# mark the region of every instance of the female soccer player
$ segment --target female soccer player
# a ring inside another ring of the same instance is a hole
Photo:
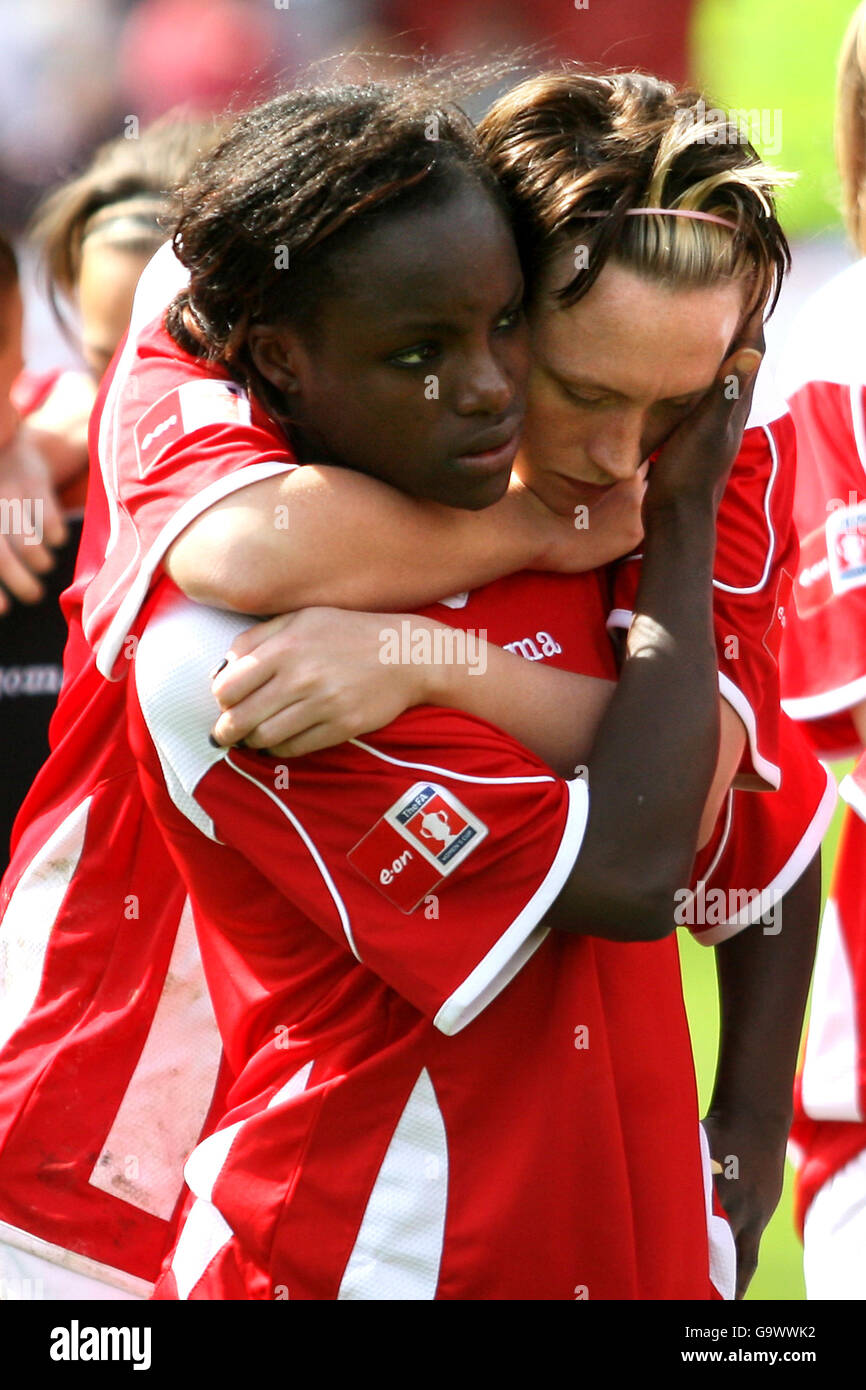
[[[55,371],[39,374],[20,368],[20,303],[15,337],[19,367],[9,391],[10,419],[0,481],[2,496],[21,495],[40,508],[45,545],[21,544],[9,536],[0,539],[0,592],[0,664],[8,671],[10,689],[5,691],[0,756],[4,769],[0,810],[0,869],[5,869],[14,817],[48,752],[48,727],[59,687],[66,626],[58,600],[71,581],[80,537],[87,482],[87,426],[98,384],[128,324],[134,291],[141,271],[165,237],[165,229],[175,210],[171,193],[215,136],[213,125],[167,117],[132,139],[120,137],[102,146],[84,172],[52,193],[37,212],[31,234],[42,255],[54,309],[63,328],[72,335],[61,306],[63,300],[79,308],[82,349],[89,372]]]
[[[783,693],[787,710],[803,723],[820,755],[828,760],[862,752],[866,739],[866,514],[863,484],[866,449],[864,414],[866,387],[860,343],[866,299],[866,262],[862,258],[815,294],[805,307],[791,335],[780,379],[797,426],[799,443],[795,516],[801,536],[801,560],[794,592],[794,610],[782,650]],[[852,806],[846,812],[821,930],[806,1049],[798,1089],[794,1139],[798,1159],[797,1218],[803,1233],[807,1297],[817,1299],[863,1299],[866,1295],[866,907],[864,888],[866,857],[866,782],[861,765],[841,790]],[[840,54],[835,140],[849,234],[862,257],[866,252],[864,217],[866,135],[866,6],[860,5],[850,22]]]
[[[615,190],[641,178],[640,121],[663,110],[667,94],[657,84],[622,79],[540,79],[514,90],[481,125],[495,168],[511,191],[526,242],[548,271],[531,308],[535,368],[518,472],[553,508],[569,513],[593,498],[593,484],[631,474],[689,401],[684,388],[699,382],[707,314],[697,319],[687,293],[697,278],[716,284],[739,251],[728,229],[700,219],[673,220],[669,231],[654,217],[617,222],[622,259],[609,266],[596,254],[598,221],[582,217],[596,186]],[[726,1189],[727,1204],[741,1216],[741,1288],[754,1265],[760,1231],[778,1197],[790,1112],[789,1096],[817,902],[817,866],[811,864],[833,807],[833,786],[801,749],[785,723],[785,794],[766,799],[736,790],[701,864],[700,877],[713,893],[719,880],[755,900],[754,915],[707,915],[701,938],[716,943],[760,915],[759,904],[776,906],[789,928],[782,944],[777,925],[732,941],[718,952],[726,1026],[712,1124],[717,1152],[741,1154],[744,1173]],[[378,614],[367,624],[327,614],[280,619],[242,637],[232,649],[242,659],[219,677],[214,688],[227,709],[214,730],[224,744],[242,739],[282,756],[306,752],[378,726],[412,702],[452,703],[478,711],[479,681],[465,678],[459,695],[451,668],[381,666],[381,633],[395,630],[395,618]],[[731,732],[741,731],[721,787],[725,793],[743,743],[742,719],[750,730],[751,775],[770,770],[775,754],[775,661],[788,576],[797,554],[789,517],[793,472],[791,421],[768,414],[764,427],[756,417],[722,506],[717,568],[716,625],[725,715]],[[565,772],[568,751],[557,745],[556,698],[535,710],[539,729],[522,737]],[[598,285],[571,307],[558,304],[556,274],[567,282],[592,246]],[[550,614],[538,620],[543,632],[510,633],[512,650],[550,659]],[[632,561],[619,578],[612,622],[627,622],[638,565]],[[716,133],[701,147],[702,174],[744,155],[741,147],[713,155]],[[788,966],[797,1003],[778,988],[780,964]],[[662,202],[662,160],[645,201]],[[653,287],[663,276],[682,287],[673,299]],[[703,187],[703,209],[713,208],[717,189]],[[680,154],[689,148],[689,121],[682,120]],[[755,1028],[747,1048],[743,1027]],[[800,879],[797,893],[778,901]],[[446,608],[436,617],[454,621]]]
[[[221,374],[191,360],[178,348],[164,389],[157,352],[144,346],[146,387],[156,391],[137,413],[151,422],[125,436],[123,463],[148,481],[147,515],[131,517],[116,495],[110,412],[104,412],[100,454],[76,577],[65,603],[70,625],[65,684],[53,730],[54,750],[19,817],[13,861],[3,885],[3,991],[0,1012],[0,1212],[4,1279],[40,1280],[54,1297],[132,1297],[146,1294],[156,1276],[180,1194],[182,1162],[207,1122],[221,1057],[183,890],[142,798],[124,733],[124,686],[101,679],[86,646],[80,616],[97,631],[104,612],[88,581],[106,556],[124,582],[128,544],[155,522],[154,538],[163,548],[201,505],[294,464],[283,433]],[[402,334],[406,305],[423,293],[425,310],[449,293],[450,272],[438,267],[435,286],[424,290],[426,231],[454,200],[485,240],[454,260],[464,277],[481,269],[490,291],[460,307],[453,387],[463,402],[445,437],[434,429],[439,408],[424,406],[396,367],[385,373],[412,401],[413,426],[399,444],[433,463],[448,448],[456,454],[443,490],[448,502],[479,505],[507,482],[508,454],[476,462],[473,455],[507,427],[516,440],[527,361],[519,308],[522,285],[502,197],[466,121],[443,109],[437,150],[442,164],[438,199],[419,191],[405,263],[380,267],[376,284],[381,323]],[[364,537],[356,509],[379,507],[386,526],[363,574],[373,600],[413,605],[519,567],[592,567],[631,545],[635,526],[612,507],[613,524],[584,537],[517,488],[487,515],[412,501],[342,468],[322,468],[309,485],[311,510],[327,498],[326,526],[342,539],[335,555],[359,569],[350,547]],[[257,180],[262,207],[275,220],[256,232],[272,273],[288,248],[297,256],[325,213],[352,219],[361,186],[389,193],[394,168],[423,175],[431,150],[425,118],[440,96],[423,85],[399,93],[315,92],[288,98],[262,115],[256,160],[240,172]],[[189,437],[202,444],[195,467],[214,469],[209,493],[188,471],[160,472],[160,453]],[[277,208],[266,185],[291,153],[295,200]],[[309,281],[308,314],[341,297],[327,275]],[[431,551],[422,565],[405,540],[405,520],[422,522]],[[304,561],[312,582],[342,570],[332,557],[318,567]],[[151,315],[133,314],[131,341],[137,348]],[[344,255],[351,253],[354,223],[343,239]],[[334,413],[331,398],[321,406],[324,421]],[[119,362],[115,383],[126,371],[129,352]]]
[[[289,368],[288,375],[286,375],[286,370],[285,361],[281,361],[281,354],[285,349],[285,342],[291,340],[291,331],[285,329],[281,332],[285,339],[278,348],[272,352],[269,358],[266,353],[256,364],[258,370],[264,370],[266,375],[268,366],[274,375],[274,382],[291,395],[294,393],[301,398],[299,406],[303,408],[303,385],[296,381],[292,386],[293,373],[295,375],[295,368]],[[193,771],[189,764],[186,768],[186,776],[171,782],[175,789],[175,806],[182,809],[193,823],[201,830],[205,830],[211,823],[211,819],[210,815],[202,815],[200,808],[196,810],[195,805],[195,799],[192,795],[192,791],[196,784],[196,777],[193,777]],[[200,341],[206,341],[207,335],[202,326],[203,325],[210,325],[218,335],[218,324],[220,324],[221,316],[220,304],[215,304],[215,312],[211,313],[206,293],[202,297],[203,302],[200,306],[200,322],[195,326],[199,329]],[[124,635],[124,629],[119,624],[115,623],[113,637],[108,645],[103,657],[104,662],[110,662],[113,658],[113,654],[117,649],[118,639],[122,640],[122,635]],[[185,840],[185,834],[187,838],[189,834],[188,827],[184,832],[182,826],[178,826],[177,817],[175,817],[174,829],[177,833],[180,841],[186,846],[182,851],[178,851],[182,855],[187,851],[195,858],[197,852],[196,849],[189,848],[189,840]],[[210,249],[211,255],[209,263],[213,270],[215,277],[220,276],[220,257],[215,253],[215,246],[211,242]],[[193,267],[195,267],[196,261],[196,251],[195,247],[200,244],[195,241],[196,228],[194,217],[193,224],[189,229],[193,235],[193,248],[191,253],[185,237],[185,253],[192,257]],[[177,746],[169,752],[163,745],[164,766],[172,770],[172,758],[178,754],[182,756],[182,749],[178,749]],[[211,751],[209,769],[215,778],[218,776],[217,770],[224,762],[220,755],[214,755]],[[346,330],[345,324],[340,319],[337,325],[334,319],[336,325],[335,334],[335,342],[342,343],[345,338]],[[162,714],[158,714],[157,719],[168,719],[168,723],[163,723],[163,732],[167,738],[171,740],[170,727],[171,721],[170,717],[165,716],[165,709]],[[178,462],[178,455],[182,460],[183,454],[181,449],[173,450],[171,443],[168,447],[168,455],[173,455],[172,460],[176,465]],[[349,305],[347,322],[352,321],[352,316],[357,316],[357,311],[359,311],[359,304],[353,302]],[[296,366],[298,360],[301,365],[300,370],[303,370],[303,364],[306,363],[306,357],[303,349],[297,349]],[[424,360],[428,349],[427,345],[421,344],[417,350],[416,356],[420,356],[420,360]],[[732,331],[744,308],[741,302],[737,304],[737,310],[734,315],[734,324],[730,326]],[[207,1222],[206,1207],[197,1209],[196,1223],[203,1219]],[[193,300],[197,300],[195,270],[193,270],[193,280],[192,289],[190,289],[190,296]],[[207,228],[207,234],[217,236],[218,227],[213,220]],[[357,364],[352,361],[352,353],[349,352],[348,357],[343,357],[343,359],[348,366],[354,366],[357,376]],[[729,340],[725,338],[723,344],[720,348],[713,361],[713,366],[719,365],[720,354],[724,349],[724,344]],[[352,444],[354,449],[364,449],[364,442],[356,438],[352,438]],[[225,884],[221,877],[220,878],[220,893],[222,896],[222,901],[228,901],[225,897]],[[131,606],[126,605],[126,610],[122,616],[125,624],[128,620],[131,613]],[[274,334],[267,333],[262,336],[266,339],[270,338],[270,343],[271,349],[274,349]],[[279,998],[282,988],[282,983],[281,986],[274,986],[274,998]],[[303,378],[308,382],[313,381],[308,366],[305,374],[303,374]],[[209,901],[209,912],[212,907],[220,917],[220,910],[217,905],[214,905],[213,901]],[[454,1024],[460,1016],[460,1012],[455,1002],[455,1009],[452,1010],[456,1017],[452,1021]],[[190,1289],[197,1284],[197,1280],[193,1278],[192,1283],[186,1284],[186,1274],[185,1276],[185,1285]],[[160,626],[160,641],[164,641],[165,635],[165,628]],[[448,1009],[443,1009],[443,1017],[442,1022],[445,1023],[445,1015],[450,1019],[450,1014]],[[214,1235],[214,1231],[219,1226],[217,1221],[217,1227],[210,1227],[209,1234],[209,1238]],[[185,1247],[186,1253],[182,1259],[188,1258],[189,1240]],[[260,858],[253,860],[257,867],[262,867]],[[244,948],[235,941],[231,949]],[[232,826],[229,835],[236,833],[238,827]],[[211,1172],[210,1187],[213,1188],[214,1173]],[[261,1066],[265,1067],[265,1055],[260,1058]],[[221,823],[220,837],[221,839],[225,828]],[[231,935],[231,929],[226,922],[221,925],[226,927]],[[212,1147],[207,1150],[211,1156],[214,1154],[214,1148]],[[260,846],[260,853],[267,853],[267,849]],[[169,774],[173,778],[178,777],[174,770]],[[328,342],[327,335],[323,329],[324,335],[324,343]],[[334,371],[334,363],[329,364],[329,370]],[[703,389],[708,388],[708,381],[703,382]],[[168,809],[168,819],[171,819],[172,813],[170,809]],[[196,870],[191,869],[188,862],[188,871],[195,873]],[[295,409],[293,405],[293,414],[292,418],[296,418]],[[135,367],[131,367],[131,374],[135,373]],[[328,379],[328,371],[325,371],[325,379]],[[352,287],[355,296],[357,294],[356,288]],[[388,468],[388,464],[385,460],[384,469]],[[296,891],[307,891],[299,887]],[[286,1042],[286,1047],[290,1046],[292,1042]],[[232,900],[234,904],[234,895],[229,895]],[[375,1294],[363,1294],[364,1296],[371,1295],[375,1298]],[[274,867],[271,866],[271,873],[275,872]],[[431,354],[432,358],[435,362],[435,354]],[[637,460],[635,460],[634,467],[637,467]],[[321,438],[318,442],[321,449]],[[268,870],[264,868],[264,873],[267,874]],[[361,338],[361,346],[363,346],[363,338]],[[349,377],[350,381],[353,381],[354,377]],[[195,869],[201,869],[199,864]],[[199,879],[200,888],[203,886]],[[352,392],[350,392],[350,399],[352,399]],[[235,862],[234,869],[238,867]],[[374,463],[369,465],[374,468]],[[207,855],[204,855],[204,859],[207,859]],[[211,898],[213,898],[213,892],[211,892]],[[199,766],[198,772],[202,771]],[[196,202],[203,202],[200,199]],[[426,358],[430,361],[430,356]],[[335,426],[339,429],[339,424]],[[169,459],[165,459],[168,464]],[[139,734],[143,732],[139,729]],[[167,809],[163,805],[163,810]],[[463,1018],[463,1023],[467,1020]],[[207,1144],[203,1146],[207,1149]],[[195,757],[192,762],[195,763]],[[213,942],[213,936],[210,941]],[[148,425],[152,424],[151,420]],[[336,331],[337,327],[340,331]],[[153,768],[149,770],[153,772]],[[190,1271],[186,1269],[186,1273]]]
[[[153,446],[155,442],[162,439],[164,447],[168,449],[174,463],[178,463],[178,456],[183,451],[178,448],[179,436],[177,432],[168,435],[167,440],[165,436],[172,427],[171,415],[175,413],[174,409],[168,409],[164,408],[164,412],[161,416],[158,411],[154,413],[153,417],[147,421],[147,428],[143,428],[140,432],[138,443],[143,451],[144,460],[147,465],[150,479],[161,487],[165,487],[165,480],[168,475],[168,470],[164,469],[161,476],[159,471],[162,463],[162,457],[155,448],[150,456],[146,451]],[[441,525],[441,519],[432,514],[430,518],[431,534],[424,538],[429,542],[433,541],[430,547],[435,562],[442,563],[443,557],[441,552],[444,529]],[[414,572],[414,583],[419,587],[416,592],[420,591],[423,597],[423,586],[425,582],[431,582],[432,561],[428,559],[425,568],[420,571],[416,565]],[[217,419],[221,418],[230,424],[231,412],[238,410],[236,399],[229,391],[228,396],[232,398],[227,402],[224,395],[221,403],[217,401],[219,410],[223,412]],[[380,532],[376,539],[377,544],[381,553],[384,546],[394,543],[394,537],[386,531],[383,536]],[[170,543],[171,536],[159,536],[159,532],[166,519],[167,514],[165,510],[158,519],[157,536],[163,544]],[[245,572],[231,576],[234,583],[239,584],[245,583],[249,586],[252,578],[246,570]],[[309,580],[314,584],[320,579],[315,570],[315,557],[313,557],[313,564],[309,566]],[[411,507],[404,515],[404,519],[401,524],[405,526],[411,524],[414,519]],[[186,393],[185,397],[176,403],[184,405],[191,399],[190,394]],[[344,581],[347,585],[356,580],[355,576],[350,575],[345,577]],[[169,421],[168,430],[164,429],[157,435],[156,430],[160,425],[164,425]],[[200,458],[197,465],[200,469],[207,465],[207,461]],[[174,406],[176,400],[168,392],[169,406]],[[280,243],[276,243],[276,249],[285,251],[289,248]],[[109,1160],[114,1156],[110,1153],[106,1153],[106,1167],[109,1167]],[[122,1171],[118,1172],[118,1166],[115,1159],[115,1167],[113,1171],[117,1172],[118,1179],[122,1176]],[[446,554],[444,558],[448,563],[452,563],[453,556]],[[466,569],[461,572],[461,579],[465,583]],[[272,512],[271,519],[279,522],[279,517]],[[135,467],[141,467],[142,458],[140,456]],[[205,501],[212,500],[214,494],[212,490],[209,498],[204,498]],[[242,481],[248,481],[251,475],[247,474]],[[355,483],[361,484],[364,480],[356,478]],[[411,603],[417,601],[417,597],[408,599]],[[374,553],[372,557],[374,566],[377,558]],[[156,472],[151,471],[152,465],[156,465]],[[444,579],[440,591],[446,587]],[[455,576],[452,582],[456,585],[458,581]],[[119,1181],[114,1190],[120,1190]],[[344,480],[348,481],[348,475],[343,475]],[[350,533],[349,543],[351,544],[353,539]],[[477,544],[480,538],[476,535],[475,539]],[[396,518],[396,513],[392,511],[391,515]],[[156,494],[157,501],[159,495],[157,487]],[[229,411],[228,419],[224,412]],[[399,545],[400,538],[398,535],[397,541]],[[475,564],[479,563],[476,557]],[[178,423],[175,418],[174,425]],[[129,1192],[131,1188],[124,1189]],[[364,580],[363,574],[360,581]],[[253,581],[257,576],[252,576]],[[275,466],[278,460],[274,460]],[[153,464],[149,463],[152,458]],[[448,518],[454,520],[456,525],[456,519]],[[180,443],[184,443],[181,438]],[[315,473],[315,469],[310,471]],[[476,532],[480,529],[476,527]],[[436,590],[431,591],[435,594]],[[214,479],[214,488],[216,484]],[[515,672],[515,681],[517,677]]]

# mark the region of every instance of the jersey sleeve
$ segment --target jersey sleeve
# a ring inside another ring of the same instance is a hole
[[[794,587],[791,617],[783,646],[782,678],[785,707],[792,716],[814,724],[813,739],[832,750],[840,747],[836,726],[850,708],[866,699],[866,503],[863,499],[866,460],[865,391],[862,385],[808,380],[793,393],[790,404],[798,435],[798,468],[794,515],[801,535],[801,557]],[[850,747],[858,740],[849,716],[845,722]]]
[[[142,763],[156,760],[172,801],[204,838],[235,850],[324,932],[448,1034],[461,1030],[498,996],[548,935],[542,919],[567,879],[582,842],[588,810],[587,784],[556,779],[538,759],[492,726],[454,710],[412,709],[377,734],[287,763],[241,750],[215,750],[206,738],[217,711],[207,677],[245,620],[194,605],[179,596],[151,615],[137,647],[129,736]]]
[[[780,761],[782,780],[780,791],[758,796],[736,788],[729,791],[710,842],[697,856],[689,891],[681,893],[677,909],[677,925],[685,925],[703,945],[715,945],[758,922],[767,934],[776,934],[781,928],[782,901],[817,853],[832,818],[837,798],[835,778],[816,758],[800,726],[783,714],[780,721]]]
[[[110,518],[110,535],[103,563],[84,595],[83,626],[101,674],[111,677],[123,674],[122,649],[169,547],[197,516],[236,490],[298,466],[281,431],[258,404],[234,381],[183,353],[170,339],[160,318],[141,324],[134,313],[127,339],[113,367],[113,374],[91,429],[91,456],[98,460],[99,484],[106,494]]]
[[[720,692],[741,718],[748,737],[739,771],[740,777],[760,788],[776,788],[780,785],[779,748],[780,689],[779,652],[786,608],[798,552],[797,538],[791,519],[795,464],[795,436],[791,418],[782,411],[776,418],[747,428],[718,512],[713,604],[714,629],[717,648]],[[640,556],[622,562],[615,573],[609,627],[629,627],[638,587]]]

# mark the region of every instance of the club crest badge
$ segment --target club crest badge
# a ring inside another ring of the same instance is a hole
[[[404,912],[410,912],[440,883],[458,868],[488,835],[488,827],[449,791],[434,783],[417,782],[402,795],[349,853],[348,857],[354,868]]]

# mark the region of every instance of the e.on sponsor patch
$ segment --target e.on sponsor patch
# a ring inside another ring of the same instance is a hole
[[[417,782],[404,792],[346,857],[357,871],[406,914],[413,911],[431,890],[456,869],[487,835],[489,829],[449,791],[433,783]]]
[[[251,416],[249,401],[243,389],[235,383],[216,379],[202,380],[186,382],[166,393],[148,409],[135,425],[134,436],[139,475],[144,476],[154,465],[167,447],[185,435],[211,424],[249,424]]]

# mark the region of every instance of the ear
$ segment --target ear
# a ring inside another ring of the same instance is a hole
[[[284,396],[295,394],[300,390],[304,353],[297,333],[289,327],[263,324],[255,324],[249,331],[247,340],[250,353],[257,371]]]

